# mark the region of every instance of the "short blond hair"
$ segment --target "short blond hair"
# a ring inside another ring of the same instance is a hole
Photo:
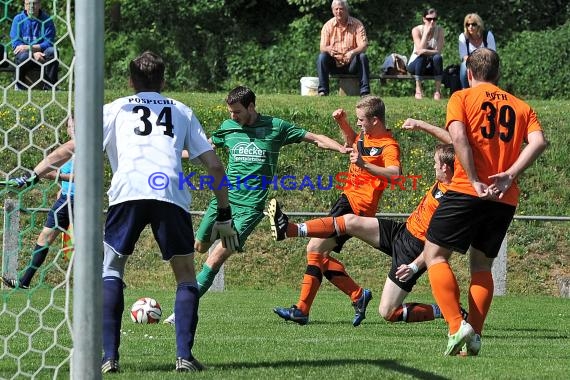
[[[481,37],[485,29],[484,28],[484,23],[481,17],[476,13],[470,13],[465,16],[463,25],[464,27],[464,34],[465,36],[469,35],[468,29],[467,27],[467,23],[476,23],[477,25],[477,32],[480,37]]]
[[[357,103],[355,108],[360,109],[364,112],[365,117],[370,118],[374,117],[378,117],[381,122],[385,125],[385,105],[383,101],[379,97],[371,95],[363,96]]]

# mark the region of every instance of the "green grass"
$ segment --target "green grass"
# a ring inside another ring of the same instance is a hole
[[[568,216],[570,208],[570,170],[570,102],[563,100],[531,100],[530,103],[537,111],[550,145],[536,163],[527,170],[520,180],[523,191],[517,215],[547,215]],[[556,222],[514,221],[508,233],[509,269],[509,293],[558,295],[558,278],[570,276],[570,222]],[[444,125],[446,101],[436,102],[430,99],[416,101],[411,95],[404,97],[386,97],[387,123],[402,146],[403,173],[423,176],[416,190],[386,190],[380,203],[378,212],[407,213],[412,211],[433,181],[433,155],[434,139],[419,132],[411,133],[399,128],[407,117],[420,118],[438,125]],[[245,244],[246,253],[230,259],[226,280],[231,287],[261,289],[268,283],[289,288],[296,287],[304,267],[305,240],[276,244],[270,238],[266,219]],[[303,97],[295,95],[259,95],[257,101],[257,111],[290,120],[315,133],[323,133],[340,140],[340,133],[330,114],[337,108],[347,109],[351,123],[355,124],[354,106],[358,98],[334,96],[324,97]],[[12,127],[16,120],[12,107],[0,106],[0,129],[5,132],[9,144],[19,148],[33,144],[42,149],[58,144],[53,129],[44,125],[59,126],[60,137],[64,136],[62,124],[66,112],[57,107],[50,107],[43,117],[46,122],[38,126],[39,112],[22,93],[10,92],[10,102],[21,107],[21,125]],[[320,150],[306,144],[294,144],[283,149],[279,162],[278,175],[307,175],[314,179],[320,174],[333,174],[347,170],[348,164],[346,156]],[[225,93],[170,93],[167,88],[166,95],[176,98],[192,107],[208,134],[212,133],[228,115],[224,103]],[[349,272],[374,289],[383,285],[375,270],[384,270],[385,259],[378,260],[376,251],[356,243],[346,249],[341,258],[347,261]],[[312,191],[307,189],[300,191],[270,191],[270,197],[278,197],[288,211],[327,212],[339,194],[338,190]],[[145,233],[130,264],[150,282],[162,287],[170,282],[170,268],[161,264],[158,256],[149,252],[159,252],[149,232]],[[59,187],[47,181],[18,193],[0,189],[0,204],[7,197],[19,197],[23,208],[43,207],[49,209]],[[45,214],[39,212],[32,215],[22,215],[21,230],[22,252],[20,269],[27,263],[29,252],[45,219]],[[17,153],[9,149],[0,149],[0,172],[9,173],[18,165]],[[42,155],[41,150],[30,147],[20,157],[21,168],[32,168]],[[203,211],[212,195],[210,191],[193,191],[193,210]],[[44,104],[50,101],[49,96],[41,92],[34,92],[33,104]],[[109,91],[105,93],[105,101],[130,93]],[[104,184],[107,189],[111,177],[110,169],[106,167]],[[187,163],[185,172],[202,170]],[[45,273],[48,284],[53,282],[50,273]],[[61,90],[56,96],[65,99],[66,93]],[[197,255],[198,266],[204,259],[204,255]],[[287,273],[281,273],[282,265],[286,265]],[[194,218],[194,225],[198,226],[199,218]],[[33,140],[25,141],[28,136],[33,136]],[[224,160],[224,152],[218,151]]]
[[[347,297],[340,293],[327,290],[320,292],[311,311],[311,321],[306,327],[283,321],[272,312],[273,306],[288,306],[297,300],[297,292],[289,289],[241,290],[207,294],[201,299],[199,324],[194,350],[196,357],[208,367],[208,371],[191,376],[201,379],[260,379],[323,378],[348,379],[359,378],[414,379],[534,379],[538,378],[567,379],[570,356],[570,317],[567,300],[545,296],[512,296],[496,297],[487,320],[480,356],[470,358],[442,357],[446,344],[446,327],[442,320],[412,324],[388,324],[377,315],[379,290],[370,304],[366,319],[358,329],[351,326],[353,310]],[[121,355],[122,373],[107,377],[117,379],[156,378],[184,378],[174,372],[175,340],[173,327],[169,325],[139,325],[132,323],[125,312],[123,320]],[[127,309],[138,297],[149,296],[156,298],[162,305],[164,314],[169,315],[173,305],[173,291],[131,288],[126,291]],[[15,313],[26,300],[26,293],[4,293],[5,308]],[[0,360],[0,378],[10,378],[16,371],[15,360]],[[430,293],[411,293],[409,300],[428,302],[432,299]],[[11,319],[4,315],[0,328],[0,336],[8,336]],[[20,320],[22,330],[34,330],[36,321],[33,317]],[[55,325],[60,315],[45,316],[44,323]],[[47,291],[41,290],[33,298],[47,302]],[[23,344],[21,339],[9,343],[10,352]],[[53,373],[39,372],[38,378],[50,378]],[[55,298],[61,300],[64,292],[56,291]],[[67,378],[65,365],[59,378]]]
[[[481,357],[465,359],[441,357],[446,341],[443,321],[411,325],[389,325],[378,318],[373,305],[363,326],[356,329],[351,326],[352,310],[345,297],[325,283],[312,311],[310,324],[304,327],[283,323],[270,311],[273,306],[288,306],[297,300],[297,291],[305,266],[305,238],[276,243],[270,238],[269,224],[266,218],[248,239],[243,254],[234,255],[225,266],[227,293],[206,295],[201,305],[201,318],[195,353],[211,370],[195,378],[301,378],[330,376],[336,378],[538,378],[567,378],[570,358],[568,300],[550,297],[558,294],[557,279],[570,276],[570,227],[568,222],[514,221],[508,233],[508,296],[496,298],[489,318]],[[46,263],[31,285],[41,282],[30,302],[31,307],[20,313],[28,301],[23,292],[3,292],[0,321],[0,379],[14,376],[19,357],[30,345],[39,351],[49,347],[56,333],[68,348],[72,342],[64,326],[58,325],[63,316],[61,291],[53,291],[56,308],[44,308],[49,301],[48,289],[61,281],[68,263],[59,260],[56,265]],[[517,215],[567,215],[570,208],[569,163],[570,159],[570,102],[530,100],[538,114],[551,146],[521,178],[522,197]],[[407,117],[421,118],[437,125],[444,125],[445,102],[417,101],[410,98],[385,98],[388,124],[401,144],[404,173],[423,175],[417,191],[386,191],[380,205],[379,212],[410,213],[433,180],[432,149],[436,142],[424,134],[403,132],[399,127]],[[9,144],[21,153],[6,148],[0,149],[0,172],[11,173],[17,167],[32,168],[45,151],[58,144],[57,136],[62,136],[65,112],[58,107],[47,107],[42,123],[38,125],[39,110],[19,94],[15,94],[21,122],[18,126],[12,107],[0,105],[0,129]],[[170,326],[138,326],[125,319],[122,363],[125,373],[116,378],[173,377],[174,337]],[[261,95],[257,103],[260,112],[288,119],[313,132],[341,138],[330,114],[337,108],[346,108],[353,123],[355,98],[332,96],[325,98],[284,95]],[[150,231],[145,230],[126,271],[128,305],[141,296],[156,297],[168,313],[172,308],[174,282],[169,266],[161,261]],[[332,174],[347,170],[346,157],[297,143],[282,150],[278,176]],[[338,256],[356,281],[374,290],[376,306],[389,266],[389,258],[352,238]],[[223,101],[225,94],[168,94],[192,106],[209,135],[227,115]],[[339,191],[279,191],[270,192],[282,201],[287,211],[327,212]],[[0,204],[8,197],[19,198],[23,208],[51,207],[58,185],[44,181],[19,193],[0,190]],[[21,214],[19,269],[24,268],[45,218],[45,213]],[[65,349],[57,346],[44,360],[39,353],[22,356],[19,364],[30,373],[36,371],[41,361],[58,362],[67,355]],[[452,264],[461,285],[467,284],[469,274],[465,256],[453,255]],[[423,275],[410,299],[431,299],[427,278]],[[192,210],[204,210],[212,193],[195,190]],[[127,93],[108,92],[104,95],[107,101]],[[34,104],[46,104],[42,99],[43,93],[34,93]],[[199,269],[207,255],[196,254],[196,264]],[[52,377],[53,370],[36,374],[38,378]],[[37,330],[39,314],[48,328]],[[111,177],[108,166],[105,173],[106,188]],[[186,172],[200,169],[187,165]],[[10,357],[3,350],[2,346],[9,347]],[[195,229],[201,218],[195,217]],[[14,333],[17,323],[21,332]]]

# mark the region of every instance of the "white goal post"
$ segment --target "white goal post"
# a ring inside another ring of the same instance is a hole
[[[102,254],[103,230],[102,221],[103,199],[103,157],[102,128],[104,89],[104,0],[76,0],[75,5],[76,53],[75,76],[75,95],[76,149],[75,155],[76,189],[75,202],[82,207],[75,207],[75,218],[77,222],[74,226],[75,241],[73,305],[74,315],[81,315],[81,318],[73,318],[73,347],[71,367],[71,379],[84,380],[101,379],[102,325]]]
[[[24,0],[8,0],[1,9],[2,43],[6,49],[0,60],[9,68],[1,78],[0,128],[3,138],[0,148],[0,180],[4,181],[31,171],[34,165],[63,141],[67,116],[73,113],[76,123],[76,151],[74,165],[75,196],[73,265],[63,260],[63,252],[53,243],[45,261],[29,285],[20,286],[20,277],[33,266],[30,259],[35,257],[35,240],[46,218],[44,209],[50,205],[60,185],[45,179],[35,186],[21,189],[0,188],[0,203],[3,207],[3,243],[2,274],[17,288],[3,287],[0,308],[0,379],[45,378],[101,379],[102,341],[102,293],[103,187],[102,114],[104,94],[104,16],[105,2],[101,0],[42,0],[42,9],[48,13],[56,28],[56,58],[59,64],[58,81],[50,91],[36,91],[37,83],[16,91],[14,73],[19,74],[8,33],[15,16],[24,10]],[[45,63],[39,63],[41,76],[45,71]],[[73,282],[66,269],[73,269]],[[55,226],[62,230],[67,226]]]

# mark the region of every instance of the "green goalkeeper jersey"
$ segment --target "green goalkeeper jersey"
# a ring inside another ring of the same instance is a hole
[[[301,142],[307,131],[281,119],[269,116],[260,115],[253,125],[242,125],[230,119],[224,121],[220,127],[211,137],[212,142],[218,147],[228,148],[229,160],[226,169],[230,203],[263,210],[269,189],[274,188],[277,181],[274,178],[276,172],[279,154],[282,147],[289,144]]]

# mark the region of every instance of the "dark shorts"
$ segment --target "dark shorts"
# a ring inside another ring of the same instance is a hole
[[[448,191],[441,199],[440,203],[431,220],[426,236],[429,241],[447,249],[465,254],[470,246],[481,251],[489,258],[497,257],[500,247],[515,213],[516,207],[511,205],[487,200],[483,200],[477,197],[452,191]]]
[[[107,215],[105,226],[104,241],[109,246],[117,253],[123,255],[131,255],[143,229],[150,224],[152,231],[161,251],[163,260],[169,261],[174,255],[187,255],[194,252],[194,238],[191,217],[187,211],[176,205],[167,202],[155,200],[133,200],[110,206]]]
[[[415,260],[422,252],[424,247],[424,242],[414,236],[408,231],[404,222],[398,222],[387,219],[377,218],[379,226],[379,249],[392,258],[392,263],[388,276],[398,287],[410,293],[418,278],[427,270],[422,268],[406,282],[402,282],[396,278],[396,271],[399,266],[403,264],[409,264]]]
[[[354,214],[353,210],[348,199],[345,194],[341,194],[337,201],[331,208],[329,215],[334,217],[349,214]],[[338,253],[341,251],[344,244],[347,241],[352,237],[348,235],[336,236],[336,245],[333,251]]]
[[[47,219],[44,225],[45,227],[50,228],[57,229],[62,231],[68,229],[71,221],[70,209],[69,205],[73,209],[73,196],[68,197],[68,196],[62,194],[56,201],[48,212]]]

